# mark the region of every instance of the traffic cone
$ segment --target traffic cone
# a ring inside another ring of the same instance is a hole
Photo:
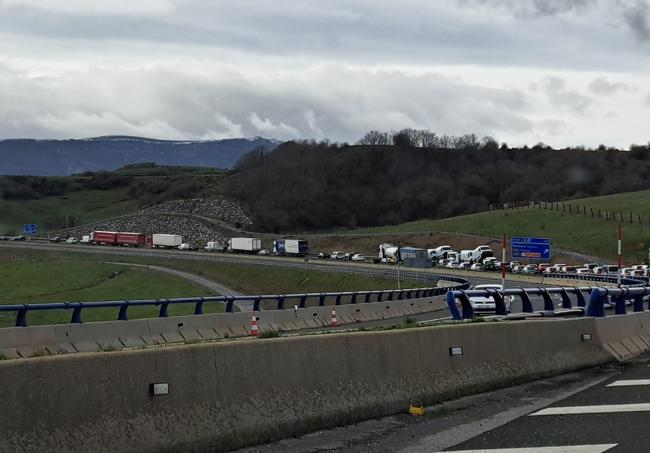
[[[254,336],[259,336],[259,331],[257,323],[257,319],[254,311],[251,319],[250,330],[250,331],[249,335]]]
[[[330,327],[334,327],[338,326],[338,325],[335,308],[333,306],[331,313],[331,318]]]

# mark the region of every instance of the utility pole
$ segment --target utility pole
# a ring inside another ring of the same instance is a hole
[[[620,223],[618,226],[618,253],[617,257],[618,275],[617,281],[619,289],[621,287],[621,283],[622,261],[622,228]]]
[[[506,241],[506,234],[503,234],[502,249],[502,260],[501,264],[502,276],[501,287],[502,285],[502,290],[505,290],[506,267],[505,263],[506,261],[506,250],[507,246]]]

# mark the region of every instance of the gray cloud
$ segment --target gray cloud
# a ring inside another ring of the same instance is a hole
[[[271,73],[269,78],[252,78],[242,74],[219,75],[217,67],[207,69],[211,76],[192,74],[168,67],[133,70],[93,71],[89,73],[69,73],[59,78],[40,77],[28,79],[3,67],[0,85],[0,136],[74,137],[121,133],[169,138],[216,138],[259,135],[285,139],[304,137],[326,137],[342,141],[354,141],[370,128],[393,129],[405,127],[429,128],[442,133],[508,133],[530,130],[534,124],[527,118],[528,104],[525,95],[515,90],[500,90],[471,85],[436,74],[414,76],[398,72],[349,70],[339,65],[329,65],[316,70],[279,77]]]
[[[593,80],[589,85],[589,90],[593,93],[600,95],[607,96],[615,93],[621,91],[626,92],[630,91],[634,91],[634,88],[627,84],[619,82],[610,82],[606,77],[600,77]]]
[[[583,95],[577,91],[568,89],[565,80],[556,76],[548,76],[539,84],[540,88],[544,91],[550,102],[553,106],[567,109],[575,113],[584,114],[587,107],[592,103],[592,99]]]
[[[632,4],[620,2],[621,6],[623,9],[623,18],[638,39],[642,41],[647,41],[650,37],[650,31],[649,18],[650,8],[645,0],[638,0],[631,3]]]
[[[462,3],[469,5],[482,5],[506,9],[521,17],[540,16],[550,16],[583,10],[596,4],[596,0],[461,0]]]

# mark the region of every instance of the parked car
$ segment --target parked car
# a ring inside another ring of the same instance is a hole
[[[539,269],[537,265],[533,264],[529,264],[523,267],[522,273],[527,274],[537,274],[539,273]]]
[[[484,265],[481,263],[474,263],[470,266],[470,270],[475,271],[483,271],[484,269]]]
[[[493,312],[496,310],[496,306],[493,296],[469,296],[469,301],[475,312]],[[484,284],[480,285],[476,285],[473,289],[478,290],[495,290],[500,291],[504,288],[499,284]],[[504,302],[506,307],[506,311],[510,313],[510,307],[514,297],[512,296],[504,296]]]
[[[357,254],[359,253],[352,255],[351,260],[352,261],[364,261],[366,260],[366,256],[362,254]]]
[[[523,273],[525,266],[521,264],[516,264],[511,268],[511,272],[516,274]]]

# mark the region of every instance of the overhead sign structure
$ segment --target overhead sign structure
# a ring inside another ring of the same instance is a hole
[[[25,224],[23,230],[24,234],[28,235],[32,235],[36,234],[38,230],[36,224]]]
[[[546,238],[522,237],[513,237],[511,240],[511,252],[512,258],[529,259],[549,260],[551,256],[551,240]]]

